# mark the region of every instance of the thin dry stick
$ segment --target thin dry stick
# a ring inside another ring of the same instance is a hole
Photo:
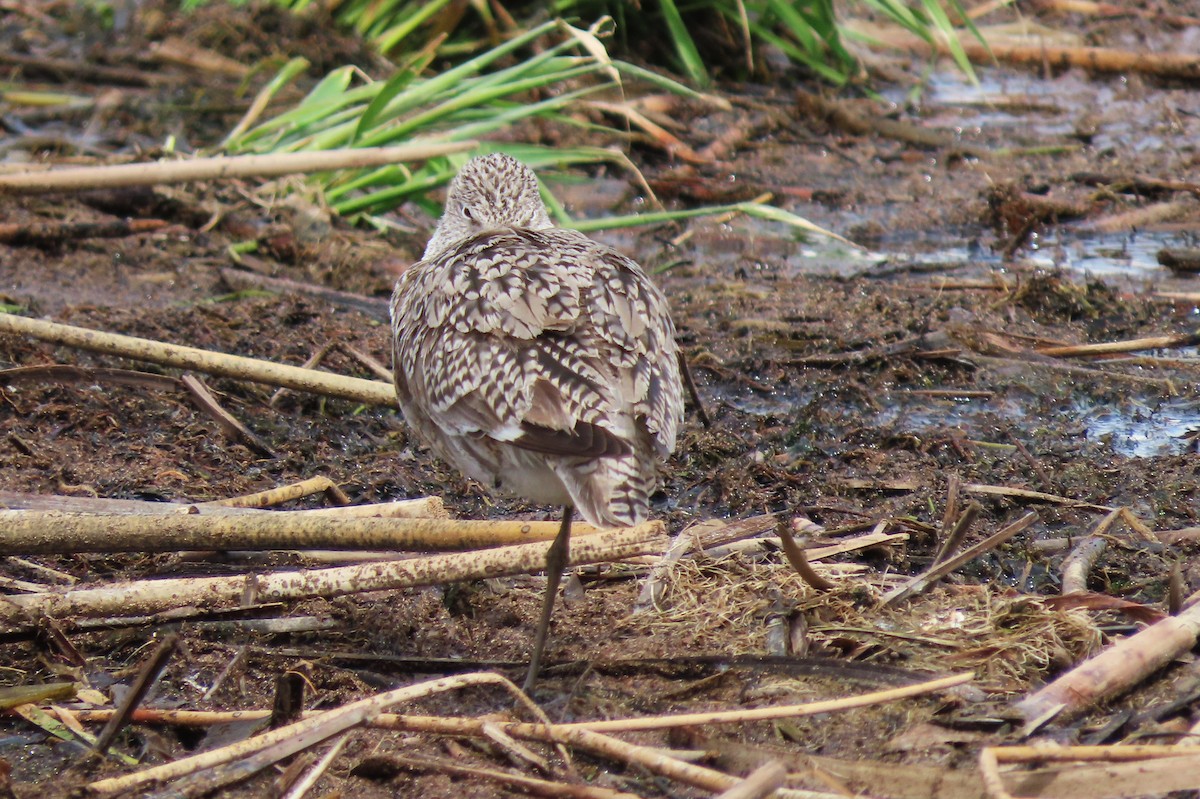
[[[521,790],[532,795],[571,799],[641,799],[638,795],[592,785],[578,785],[534,778],[487,768],[465,766],[446,759],[431,759],[408,756],[390,757],[391,761],[414,770],[421,770],[487,779]]]
[[[339,738],[312,768],[308,769],[302,777],[294,783],[279,799],[300,799],[315,785],[317,781],[329,768],[351,738],[352,733],[346,733]]]
[[[690,785],[712,791],[724,791],[736,785],[739,779],[724,773],[676,759],[659,750],[627,743],[606,735],[583,729],[570,730],[534,725],[523,725],[519,733],[509,724],[509,732],[520,737],[527,737],[536,740],[546,740],[573,746],[624,763],[639,766],[653,773]],[[780,788],[775,793],[776,799],[844,799],[842,795],[836,796],[826,793]]]
[[[604,732],[655,730],[700,724],[737,724],[754,721],[799,717],[849,710],[946,690],[969,682],[974,676],[969,673],[961,673],[920,683],[838,699],[775,707],[609,720],[588,721],[554,725],[555,731],[581,731]],[[142,709],[134,713],[132,720],[138,723],[195,726],[206,726],[263,720],[271,715],[269,710],[206,711]],[[482,719],[453,719],[431,716],[380,714],[371,725],[412,731],[484,736]],[[528,738],[532,732],[544,729],[544,725],[508,722],[497,724],[500,729],[517,738]],[[86,710],[75,712],[81,721],[104,722],[111,716],[112,710]]]
[[[1113,507],[1094,504],[1052,494],[1013,487],[972,483],[962,485],[963,490],[969,493],[982,494],[992,496],[1001,496],[1089,509],[1107,513],[1114,511]]]
[[[933,566],[925,572],[910,579],[887,594],[880,604],[884,606],[893,606],[913,595],[928,589],[935,582],[971,560],[1001,545],[1034,523],[1039,518],[1035,512],[1029,512],[1025,516],[957,555]]]
[[[807,560],[804,550],[796,540],[792,533],[792,519],[781,518],[776,528],[779,535],[785,556],[789,563],[809,586],[819,591],[826,591],[833,590],[837,584],[824,578],[815,571]]]
[[[1096,561],[1104,552],[1107,546],[1107,540],[1102,537],[1093,535],[1084,539],[1076,545],[1063,561],[1061,594],[1085,593],[1087,589],[1087,578]]]
[[[279,572],[246,577],[181,578],[134,581],[107,587],[10,596],[0,605],[0,623],[25,625],[29,614],[44,614],[57,617],[153,614],[185,606],[215,607],[240,603],[249,578],[254,581],[260,602],[286,601],[437,584],[537,572],[543,568],[548,543],[538,542],[464,553],[296,572]],[[572,547],[569,566],[578,566],[658,553],[665,544],[663,523],[655,520],[634,527],[583,536]]]
[[[964,510],[950,530],[932,561],[932,565],[936,566],[943,561],[959,548],[966,534],[982,511],[981,504],[972,500]],[[957,490],[957,481],[953,486]]]
[[[435,143],[431,142],[415,143],[390,147],[240,156],[223,156],[185,160],[68,168],[44,171],[34,170],[18,174],[0,175],[0,196],[107,188],[156,185],[204,180],[257,177],[274,177],[292,174],[380,166],[401,162],[421,160],[474,149],[477,141]]]
[[[391,406],[395,403],[394,386],[384,382],[343,376],[250,358],[89,329],[0,312],[0,331],[28,335],[51,343],[225,377],[291,388],[297,390],[350,400],[372,405]]]
[[[298,549],[429,551],[467,550],[553,539],[558,530],[553,522],[455,520],[447,519],[354,517],[305,512],[268,512],[238,515],[181,513],[160,515],[109,514],[27,510],[0,510],[0,555],[56,554],[90,552]],[[580,524],[577,531],[581,540],[598,532],[597,528]]]
[[[219,270],[223,282],[235,290],[254,289],[284,294],[313,297],[335,308],[341,308],[358,311],[369,318],[382,322],[387,322],[389,317],[388,301],[384,300],[284,278],[267,276],[256,273],[229,268]]]
[[[266,508],[318,493],[325,493],[328,499],[338,506],[346,506],[350,504],[350,499],[335,482],[324,476],[317,476],[294,483],[250,494],[203,503],[200,507]]]
[[[342,349],[349,355],[359,362],[374,374],[378,379],[390,383],[394,381],[394,376],[392,370],[375,358],[368,354],[354,347],[347,345],[342,345]]]
[[[770,761],[756,769],[743,780],[721,793],[716,799],[763,799],[771,794],[778,788],[782,786],[787,776],[787,771],[783,764],[777,761]]]
[[[1095,72],[1108,73],[1138,72],[1159,77],[1193,80],[1200,78],[1200,57],[1189,53],[1140,53],[1112,48],[1094,47],[1061,47],[1043,43],[1033,44],[1017,44],[998,41],[993,37],[984,45],[964,37],[961,42],[962,49],[973,63],[990,64],[996,62],[1028,65],[1039,69],[1076,67]],[[893,47],[926,54],[932,48],[944,56],[950,54],[947,44],[935,38],[930,43],[899,28],[872,28],[869,35]]]
[[[1123,508],[1110,512],[1099,522],[1089,536],[1085,537],[1064,560],[1061,568],[1062,574],[1062,594],[1083,593],[1087,591],[1087,577],[1096,561],[1105,551],[1107,544],[1104,535],[1122,515]]]
[[[706,724],[737,723],[784,718],[795,718],[874,705],[945,690],[970,682],[973,678],[973,673],[962,673],[910,685],[838,699],[783,706],[646,717],[579,722],[555,725],[556,730],[590,730],[594,732],[620,732],[659,729]]]
[[[373,719],[388,707],[422,697],[475,685],[499,684],[516,690],[510,681],[500,675],[492,673],[470,673],[442,678],[396,689],[361,699],[288,725],[218,749],[205,752],[128,775],[96,781],[87,786],[89,793],[101,795],[129,792],[244,758],[270,747],[291,742],[293,753]]]
[[[330,340],[317,349],[318,350],[303,363],[301,368],[310,369],[315,369],[322,361],[335,344],[335,341]],[[273,392],[267,403],[268,407],[275,407],[281,398],[288,393],[288,389],[280,387]]]
[[[660,607],[661,600],[666,591],[666,580],[686,552],[697,540],[690,527],[682,531],[673,538],[667,549],[652,567],[649,576],[644,580],[637,599],[630,614],[635,616]]]
[[[1094,344],[1042,347],[1035,349],[1040,354],[1056,357],[1081,357],[1133,352],[1156,349],[1164,349],[1188,347],[1200,344],[1200,333],[1151,337]]]
[[[48,364],[35,366],[17,367],[0,370],[0,385],[11,385],[19,383],[52,381],[60,383],[73,382],[91,384],[108,384],[179,392],[183,390],[181,382],[178,378],[125,369],[101,367],[86,367],[63,364]]]
[[[179,378],[196,406],[215,420],[229,437],[240,441],[253,451],[267,458],[275,459],[277,455],[265,442],[220,405],[204,383],[194,375],[185,374]]]
[[[1178,746],[1119,745],[1115,746],[1030,746],[984,747],[979,754],[980,773],[988,799],[1016,799],[1004,786],[999,767],[1000,763],[1017,764],[1083,762],[1116,763],[1163,761],[1168,770],[1185,776],[1185,784],[1160,785],[1155,778],[1160,771],[1151,765],[1145,767],[1139,786],[1149,795],[1196,787],[1191,777],[1200,761],[1200,746]],[[1041,795],[1052,795],[1055,787],[1052,775],[1046,775],[1041,782],[1050,792]],[[1108,782],[1112,776],[1098,773],[1097,778]],[[1181,757],[1189,760],[1175,761]]]
[[[1200,634],[1200,603],[1172,617],[1166,618],[1111,646],[1014,705],[1026,722],[1027,731],[1055,717],[1064,721],[1076,717],[1097,703],[1125,692],[1162,667],[1192,648]]]
[[[101,754],[106,753],[116,736],[128,722],[132,714],[158,678],[178,646],[179,636],[176,632],[164,637],[158,646],[140,669],[134,682],[127,692],[96,740],[95,750]]]
[[[349,505],[326,508],[292,511],[308,516],[342,518],[412,518],[449,519],[449,514],[440,497],[423,497],[412,499],[360,505]]]
[[[1021,357],[1002,357],[972,354],[971,359],[981,366],[994,366],[1009,370],[1013,368],[1032,371],[1047,370],[1077,376],[1081,379],[1095,380],[1105,384],[1116,382],[1125,382],[1141,387],[1153,388],[1169,396],[1176,396],[1178,392],[1174,382],[1169,379],[1151,377],[1138,374],[1130,374],[1109,370],[1080,366],[1051,359],[1047,356],[1038,356],[1031,353]],[[1044,357],[1044,360],[1034,360],[1035,357]]]
[[[953,473],[948,476],[947,483],[947,497],[943,515],[941,520],[940,529],[945,530],[949,529],[959,514],[958,508],[960,499],[960,491],[961,485],[959,476]]]
[[[710,790],[723,791],[737,784],[738,779],[716,771],[688,763],[666,755],[660,750],[628,744],[605,735],[587,730],[562,730],[548,724],[507,723],[500,726],[509,734],[522,739],[569,745],[624,763],[638,765],[656,774]],[[366,724],[370,727],[457,736],[482,737],[483,720],[444,717],[400,715],[381,713]],[[260,720],[269,716],[269,710],[220,712],[200,711],[144,710],[135,715],[135,720],[144,723],[202,726]],[[840,795],[801,790],[779,789],[774,795],[780,799],[843,799]],[[77,716],[84,721],[103,721],[112,711],[94,710],[77,712]]]

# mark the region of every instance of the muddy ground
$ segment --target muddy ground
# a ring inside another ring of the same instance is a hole
[[[705,430],[691,411],[676,453],[665,466],[654,510],[674,534],[696,523],[782,513],[822,524],[815,547],[881,526],[908,541],[838,556],[837,588],[819,593],[798,578],[773,548],[686,560],[671,576],[661,612],[630,617],[641,575],[617,568],[588,571],[554,618],[547,673],[534,695],[556,721],[758,706],[834,698],[939,674],[974,670],[976,693],[920,698],[811,719],[628,735],[639,743],[709,751],[709,762],[737,774],[755,760],[738,743],[790,760],[795,787],[885,795],[980,795],[976,781],[953,793],[875,783],[837,770],[839,760],[973,772],[981,745],[1023,741],[1005,706],[1139,625],[1130,615],[1050,607],[1068,548],[1120,505],[1157,532],[1196,525],[1197,354],[1192,346],[1087,359],[1035,355],[1033,347],[1191,333],[1196,324],[1200,285],[1153,262],[1158,248],[1187,248],[1195,234],[1200,99],[1192,86],[1138,75],[981,68],[981,87],[940,70],[914,100],[910,83],[883,86],[894,105],[840,95],[855,113],[939,132],[944,142],[921,146],[881,133],[850,132],[812,109],[816,85],[792,74],[769,85],[722,85],[733,112],[676,102],[670,110],[692,147],[728,143],[716,162],[684,166],[640,141],[629,152],[669,206],[773,192],[778,203],[866,246],[862,253],[738,218],[601,236],[657,272],[713,426]],[[0,301],[22,314],[298,365],[333,341],[323,369],[372,378],[350,347],[387,362],[390,336],[381,316],[395,275],[421,251],[432,221],[413,208],[395,218],[412,233],[362,230],[260,194],[252,181],[0,200],[6,225],[156,218],[168,227],[115,239],[15,240],[0,245]],[[460,518],[553,518],[553,510],[492,497],[414,444],[397,412],[293,393],[212,378],[219,400],[270,447],[270,458],[231,438],[180,394],[114,385],[47,381],[0,388],[0,491],[72,496],[195,502],[244,494],[322,474],[359,504],[435,494]],[[290,670],[305,676],[307,706],[318,709],[443,672],[440,657],[520,676],[544,582],[534,577],[307,602],[277,612],[328,621],[321,631],[266,635],[239,624],[146,625],[83,633],[64,620],[36,622],[0,642],[0,679],[11,686],[68,678],[104,691],[128,679],[159,636],[178,628],[183,641],[148,706],[217,710],[271,707],[277,678]],[[325,25],[285,23],[274,12],[210,11],[188,18],[147,5],[122,24],[113,47],[68,6],[49,6],[50,17],[11,12],[0,26],[1,47],[161,76],[159,85],[0,59],[10,83],[107,98],[99,109],[66,118],[9,104],[1,121],[7,160],[81,161],[118,154],[153,157],[171,134],[187,149],[216,143],[246,107],[236,81],[150,60],[151,44],[176,35],[246,63],[302,51],[321,68],[369,54]],[[427,736],[358,732],[311,796],[495,796],[497,784],[403,761],[413,755],[517,771],[494,746]],[[1038,737],[1068,743],[1179,742],[1200,719],[1194,667],[1178,661],[1134,692],[1071,723],[1049,724]],[[1166,610],[1171,586],[1185,597],[1200,589],[1196,544],[1148,540],[1118,523],[1088,582],[1091,591]],[[123,766],[86,764],[79,751],[22,720],[5,720],[0,745],[17,797],[55,797]],[[876,604],[899,579],[927,568],[946,531],[943,518],[952,480],[982,507],[965,546],[1035,510],[1033,526],[895,609]],[[147,576],[241,573],[303,561],[138,554],[33,559],[88,585]],[[1041,22],[1111,47],[1188,52],[1198,30],[1147,16],[1090,18],[1044,13]],[[221,734],[171,727],[131,726],[116,747],[152,765],[211,745]],[[608,172],[560,189],[581,216],[623,212],[645,205],[630,176]],[[0,334],[0,367],[61,363],[164,370]],[[701,793],[581,754],[576,765],[588,781],[645,796]],[[356,309],[306,293],[237,290],[237,271],[348,291],[374,301]],[[479,689],[421,702],[416,711],[463,715],[511,712],[507,697]],[[221,795],[278,796],[271,769]],[[48,572],[9,559],[4,577],[46,583]],[[876,67],[914,81],[923,64],[903,58]],[[258,251],[239,260],[228,248],[253,239]],[[529,128],[511,134],[529,139],[566,134]]]

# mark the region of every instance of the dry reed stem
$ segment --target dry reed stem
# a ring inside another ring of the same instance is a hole
[[[1200,56],[1189,53],[1140,53],[1113,48],[1095,47],[1063,47],[1043,43],[1031,44],[1003,42],[993,35],[985,45],[963,36],[961,47],[970,61],[979,64],[1005,63],[1029,65],[1038,68],[1063,69],[1073,67],[1100,73],[1121,73],[1134,72],[1161,77],[1188,80],[1200,79]],[[892,47],[912,52],[928,53],[932,47],[941,55],[949,55],[949,50],[945,43],[935,37],[931,43],[898,28],[859,24],[854,25],[878,40]]]
[[[221,156],[183,160],[41,170],[32,168],[25,172],[0,176],[0,195],[25,195],[51,192],[156,185],[206,180],[258,177],[274,177],[302,173],[381,166],[400,162],[421,160],[469,150],[477,146],[476,141],[449,143],[413,143],[389,147],[242,156]]]
[[[650,730],[707,724],[741,723],[782,718],[795,718],[859,708],[944,690],[965,684],[973,679],[973,673],[962,673],[906,686],[862,694],[857,696],[792,705],[724,711],[718,711],[560,724],[555,727],[561,730],[589,730],[595,732],[620,732]]]
[[[268,444],[222,406],[201,379],[192,374],[185,374],[180,377],[180,382],[198,409],[207,414],[217,423],[228,437],[241,442],[258,455],[274,460],[278,456]]]
[[[322,714],[306,714],[303,721],[214,752],[205,753],[124,777],[92,783],[88,790],[106,795],[138,788],[149,783],[171,779],[241,757],[312,728],[299,726],[320,719],[328,735],[336,734],[336,728],[347,729],[358,724],[379,728],[460,736],[483,737],[483,719],[399,715],[377,712],[386,702],[391,704],[473,683],[493,681],[515,691],[515,686],[496,674],[478,673],[437,680],[371,697]],[[656,749],[632,744],[586,729],[561,729],[558,725],[510,722],[496,725],[514,738],[571,746],[693,786],[712,791],[725,791],[740,783],[737,778],[712,769],[685,762]],[[829,793],[779,788],[773,795],[782,799],[841,799]],[[215,724],[217,718],[261,719],[269,716],[269,711],[204,714]],[[158,711],[161,719],[174,719],[175,723],[198,716],[194,711]],[[81,718],[96,720],[106,711],[91,711],[80,714]],[[148,722],[153,711],[142,711],[134,718]]]
[[[1107,546],[1107,541],[1103,536],[1121,516],[1124,507],[1110,512],[1098,523],[1093,531],[1076,545],[1064,560],[1061,566],[1062,580],[1061,595],[1087,593],[1087,577],[1097,560],[1104,552]]]
[[[1040,347],[1035,350],[1040,354],[1056,357],[1081,357],[1133,352],[1156,349],[1165,349],[1195,346],[1200,343],[1200,333],[1151,337],[1094,344]]]
[[[470,673],[423,682],[364,698],[233,744],[120,777],[99,780],[86,786],[90,795],[108,795],[131,791],[164,782],[246,757],[264,749],[289,742],[294,753],[377,717],[383,710],[394,705],[434,694],[476,685],[498,684],[516,691],[511,682],[502,676],[494,673]]]
[[[980,773],[988,799],[1017,799],[1004,786],[999,764],[1018,764],[1082,762],[1107,764],[1118,763],[1143,763],[1131,782],[1124,773],[1127,790],[1133,788],[1137,794],[1158,795],[1180,790],[1195,789],[1200,783],[1194,776],[1200,772],[1200,747],[1179,745],[1167,746],[1144,745],[1079,746],[1038,745],[1028,746],[983,747],[979,756]],[[1052,772],[1034,782],[1039,786],[1039,796],[1059,796],[1055,780],[1058,775]],[[1106,769],[1096,769],[1095,778],[1102,785],[1111,781],[1116,774]],[[1184,775],[1183,780],[1169,780],[1164,785],[1161,778]],[[1107,795],[1098,790],[1092,795]],[[1013,775],[1020,778],[1024,773],[1018,772]]]
[[[200,505],[212,507],[264,508],[282,504],[286,502],[319,493],[325,493],[328,499],[338,505],[349,505],[350,500],[337,484],[325,476],[317,476],[300,481],[245,495],[207,502]]]
[[[0,313],[0,332],[23,334],[51,343],[225,377],[277,386],[379,406],[393,406],[395,402],[394,386],[385,382],[343,376],[317,370],[310,370],[257,359],[96,330],[4,313]]]
[[[348,517],[303,511],[226,515],[185,513],[158,515],[104,514],[97,513],[79,514],[58,511],[0,510],[0,555],[61,554],[87,552],[153,552],[199,550],[239,550],[292,549],[428,551],[471,550],[554,539],[557,523],[407,518]],[[581,539],[600,532],[597,528],[580,524],[578,534]]]
[[[552,725],[556,732],[587,732],[600,733],[657,730],[702,724],[736,724],[782,718],[794,718],[850,710],[947,690],[971,682],[974,674],[961,673],[906,686],[837,699],[774,707],[577,722]],[[545,725],[428,716],[381,714],[371,721],[371,726],[450,734],[468,734],[487,738],[484,724],[490,724],[516,738],[527,738]],[[139,709],[131,717],[132,722],[192,726],[209,726],[266,719],[270,717],[270,710],[206,711]],[[86,710],[75,712],[81,721],[105,722],[112,716],[112,710]],[[317,714],[313,711],[307,711],[305,719]]]
[[[885,595],[881,603],[885,606],[893,606],[913,595],[925,591],[935,582],[971,560],[1001,545],[1034,523],[1038,518],[1036,513],[1030,511],[1026,515],[975,545],[946,560],[936,563],[927,571],[908,580]]]
[[[0,623],[24,625],[30,614],[46,614],[54,617],[128,615],[147,615],[187,606],[210,608],[237,605],[251,585],[259,602],[287,601],[489,578],[536,572],[544,568],[548,543],[540,542],[495,548],[481,551],[323,569],[225,577],[158,579],[126,582],[100,588],[81,589],[10,596],[0,606]],[[660,552],[665,543],[663,522],[655,521],[631,527],[584,536],[572,544],[569,565],[574,566],[611,561]]]
[[[792,567],[809,586],[818,591],[824,592],[832,590],[836,587],[836,583],[829,581],[815,571],[806,557],[804,548],[797,542],[792,529],[792,520],[782,519],[777,526],[785,558]]]
[[[719,795],[714,799],[762,799],[770,795],[778,788],[782,786],[787,776],[787,769],[777,761],[771,761],[754,770],[745,778]]]
[[[1014,705],[1026,722],[1027,731],[1053,718],[1065,721],[1076,717],[1097,703],[1125,692],[1194,646],[1200,631],[1200,605],[1194,605],[1176,616],[1166,618],[1114,644]]]
[[[1113,512],[1113,507],[1089,503],[1052,494],[1013,487],[972,483],[962,485],[962,490],[971,493],[993,496],[1001,496],[1089,509],[1106,513]]]
[[[328,770],[334,761],[344,748],[350,739],[352,733],[347,733],[339,737],[324,755],[293,784],[287,790],[279,799],[302,799],[305,795]]]
[[[439,497],[422,497],[413,499],[358,505],[350,505],[292,511],[309,517],[354,518],[421,519],[449,519],[449,513],[445,508],[443,500]],[[579,525],[579,533],[585,535],[589,533],[589,528]],[[533,529],[540,529],[535,521]]]
[[[998,367],[1008,370],[1014,369],[1032,371],[1046,370],[1076,376],[1082,379],[1093,380],[1105,385],[1116,382],[1128,383],[1140,387],[1152,388],[1168,396],[1178,396],[1178,390],[1173,380],[1081,366],[1051,359],[1046,355],[1044,360],[1033,360],[1033,355],[1029,354],[1019,357],[1001,357],[978,354],[971,354],[972,361],[983,367]]]
[[[551,797],[555,799],[641,799],[639,795],[592,785],[581,785],[552,781],[486,768],[467,766],[444,759],[429,759],[406,756],[398,756],[388,760],[415,770],[420,769],[462,776],[477,777],[506,785],[533,795]]]

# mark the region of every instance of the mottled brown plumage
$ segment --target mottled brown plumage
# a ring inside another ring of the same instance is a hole
[[[547,559],[552,592],[565,559],[572,507],[595,526],[631,525],[646,519],[658,460],[673,451],[683,406],[673,326],[664,296],[634,261],[578,232],[552,227],[531,170],[511,157],[495,154],[471,159],[451,184],[443,216],[422,258],[399,278],[391,304],[396,391],[405,419],[434,452],[466,474],[500,492],[564,506],[564,526]],[[540,648],[536,642],[530,680],[536,671]],[[550,593],[544,615],[547,622],[554,598]]]

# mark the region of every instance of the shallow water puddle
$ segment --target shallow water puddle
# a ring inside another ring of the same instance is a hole
[[[1105,400],[1080,396],[1064,402],[1035,405],[1031,398],[1020,398],[1008,395],[987,399],[943,399],[895,392],[887,398],[888,406],[874,417],[877,424],[895,426],[897,431],[920,434],[951,429],[959,429],[970,438],[991,443],[1009,444],[1005,437],[996,438],[997,422],[1007,424],[1022,419],[1041,419],[1067,429],[1077,429],[1082,439],[1106,444],[1114,453],[1131,457],[1151,457],[1186,453],[1195,447],[1190,433],[1200,430],[1200,399],[1143,400],[1131,398],[1117,405]]]

